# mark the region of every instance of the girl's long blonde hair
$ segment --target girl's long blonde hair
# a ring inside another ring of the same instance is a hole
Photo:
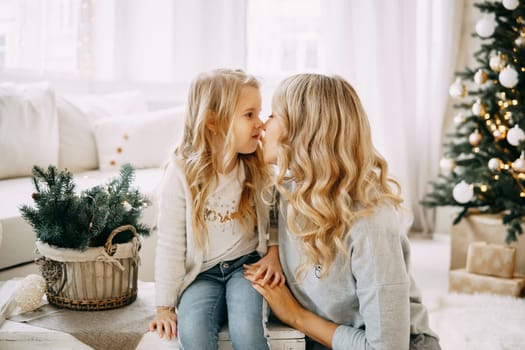
[[[237,159],[239,166],[244,166],[245,178],[238,210],[239,218],[242,224],[252,228],[256,221],[257,213],[256,208],[262,204],[256,189],[265,187],[270,180],[269,171],[263,160],[261,145],[251,154],[238,154],[234,148],[233,117],[243,87],[251,87],[259,89],[259,83],[256,78],[240,70],[218,69],[207,73],[203,73],[196,77],[192,83],[189,90],[187,111],[182,143],[175,149],[175,155],[183,161],[185,174],[188,182],[192,198],[193,211],[192,226],[195,236],[195,242],[200,249],[207,249],[207,230],[204,212],[206,201],[210,193],[211,185],[218,180],[218,173],[219,165],[223,166]],[[215,149],[213,138],[218,136],[224,140],[224,150]],[[216,129],[212,132],[206,125],[212,117]],[[217,159],[219,153],[224,155],[220,165]],[[259,213],[265,216],[265,210]]]
[[[296,235],[303,244],[304,261],[295,273],[300,279],[314,265],[321,265],[321,276],[325,276],[337,253],[347,253],[346,242],[350,230],[358,218],[369,215],[377,205],[385,201],[398,207],[402,201],[398,182],[388,176],[387,163],[373,147],[369,122],[360,100],[352,86],[341,77],[312,74],[299,74],[286,79],[278,86],[272,101],[273,117],[280,119],[284,126],[277,157],[278,171],[275,186],[288,202],[287,221],[288,231]],[[288,179],[295,181],[293,187],[284,186]],[[395,193],[390,185],[394,185]]]

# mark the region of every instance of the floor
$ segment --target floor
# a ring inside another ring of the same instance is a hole
[[[450,263],[450,235],[439,233],[434,235],[432,239],[420,238],[415,238],[411,237],[411,271],[415,281],[422,294],[424,304],[430,304],[436,302],[437,298],[448,292],[448,271]]]

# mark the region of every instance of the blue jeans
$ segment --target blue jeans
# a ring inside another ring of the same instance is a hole
[[[178,338],[183,350],[214,350],[218,348],[218,334],[222,326],[227,320],[231,342],[235,350],[249,350],[269,349],[266,326],[266,307],[260,294],[251,286],[251,282],[243,277],[243,264],[252,264],[260,259],[258,253],[254,252],[234,260],[222,262],[199,274],[195,280],[182,294],[178,308]]]

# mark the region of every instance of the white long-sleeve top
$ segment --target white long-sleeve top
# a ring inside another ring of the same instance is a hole
[[[156,306],[177,306],[179,299],[183,292],[203,269],[204,258],[204,252],[198,248],[194,239],[192,224],[192,196],[180,161],[172,157],[166,169],[158,191],[159,204],[158,217],[158,237],[155,262]],[[266,254],[268,245],[277,245],[277,233],[269,235],[268,207],[259,200],[255,200],[257,217],[257,230],[258,242],[256,250],[262,257]]]

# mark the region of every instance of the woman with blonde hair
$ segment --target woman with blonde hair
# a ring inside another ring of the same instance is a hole
[[[240,70],[220,69],[198,75],[190,87],[183,140],[167,166],[159,191],[158,240],[156,254],[156,315],[148,327],[169,339],[177,335],[184,350],[198,350],[217,349],[219,332],[223,324],[228,321],[230,338],[235,349],[269,349],[265,325],[266,308],[262,298],[243,276],[243,264],[255,264],[265,281],[275,286],[285,284],[279,263],[276,237],[269,237],[268,210],[258,192],[270,182],[269,172],[263,160],[260,139],[263,124],[259,117],[261,102],[258,80]]]
[[[253,282],[254,288],[262,294],[277,317],[308,336],[308,349],[383,349],[388,350],[425,349],[440,349],[437,335],[429,328],[427,310],[421,302],[420,294],[409,272],[409,242],[406,235],[412,218],[401,206],[402,200],[398,183],[388,176],[387,163],[374,148],[367,116],[354,89],[342,77],[300,73],[283,81],[275,92],[272,103],[272,115],[266,123],[263,144],[265,162],[276,164],[275,185],[280,194],[279,249],[281,265],[289,286],[274,287],[261,281],[259,274],[251,267],[246,267],[245,276]]]

